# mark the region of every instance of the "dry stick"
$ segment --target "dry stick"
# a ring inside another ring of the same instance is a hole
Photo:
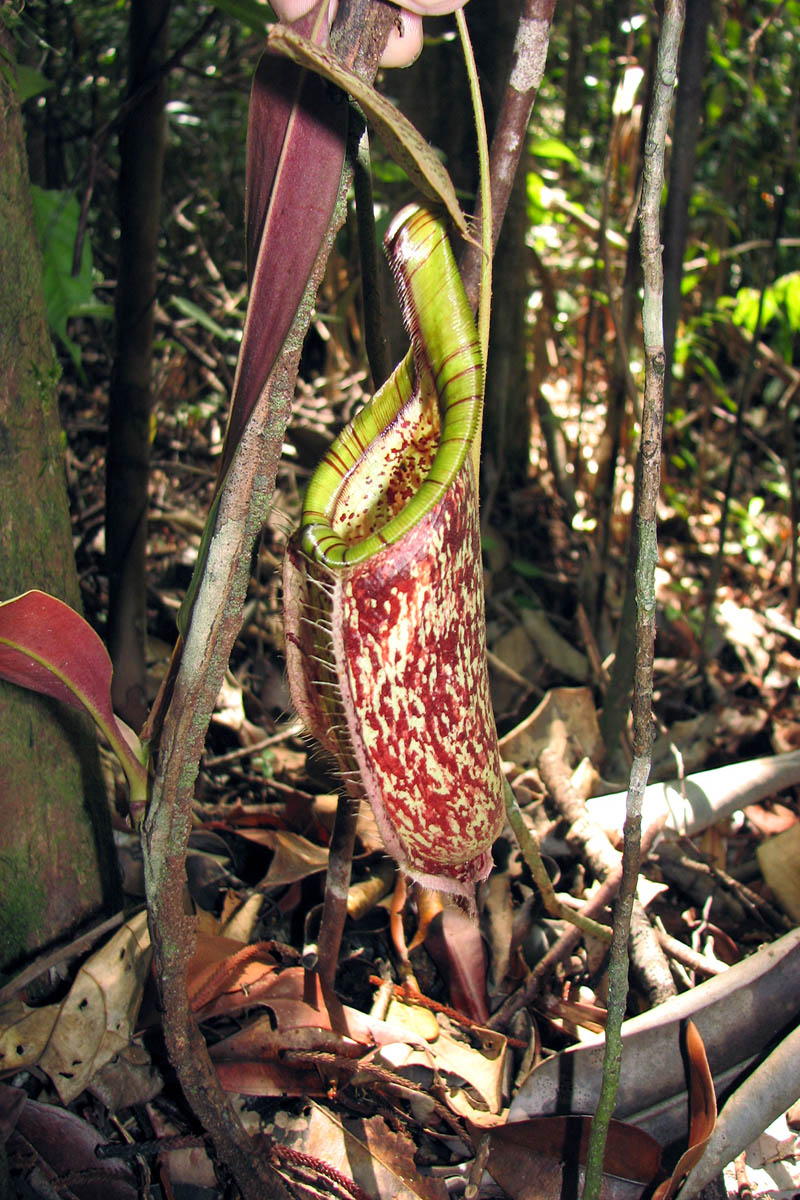
[[[584,802],[573,787],[563,756],[564,738],[542,751],[538,761],[540,775],[557,809],[570,823],[566,841],[577,843],[581,852],[597,877],[603,881],[617,871],[620,863],[620,854],[611,844],[605,832],[589,815]],[[677,992],[667,960],[640,901],[634,898],[631,920],[629,951],[632,965],[651,1005],[662,1003]]]
[[[691,851],[695,857],[690,859],[686,856],[683,860],[690,864],[692,869],[709,877],[712,881],[713,893],[718,890],[713,884],[717,883],[731,892],[751,915],[772,926],[778,931],[785,932],[793,928],[794,922],[784,913],[772,905],[761,896],[717,866],[705,856],[698,852],[689,838],[680,838],[678,844],[685,851]]]
[[[550,978],[557,965],[570,956],[582,937],[581,930],[571,925],[533,969],[522,988],[507,998],[486,1024],[490,1029],[505,1030],[514,1015],[520,1008],[533,1003],[545,979]],[[618,893],[622,878],[622,869],[619,865],[597,888],[579,910],[584,917],[594,917],[602,913],[613,901]],[[649,826],[642,839],[642,852],[647,853],[652,844],[663,828],[663,819]]]
[[[623,879],[615,915],[609,972],[609,995],[602,1086],[589,1142],[583,1200],[597,1200],[601,1190],[606,1139],[615,1104],[621,1068],[622,1048],[621,1030],[626,1006],[628,971],[627,945],[639,868],[642,802],[651,764],[653,663],[655,632],[655,569],[657,558],[656,523],[659,486],[664,389],[665,352],[663,342],[663,278],[659,222],[659,211],[664,179],[664,154],[684,18],[684,0],[666,0],[660,36],[652,107],[645,148],[640,214],[640,240],[644,281],[643,328],[645,354],[645,389],[640,452],[642,482],[638,511],[639,541],[636,574],[636,647],[633,696],[634,754],[629,783],[623,854]]]
[[[67,943],[39,955],[16,976],[0,988],[0,1006],[16,996],[46,972],[70,959],[74,959],[83,954],[105,935],[141,911],[141,905],[127,912],[121,911],[93,926],[77,937]]]
[[[203,763],[204,768],[208,769],[233,763],[247,757],[254,756],[271,747],[282,743],[296,736],[302,732],[302,727],[298,722],[293,722],[288,726],[278,733],[264,737],[253,743],[214,757],[204,758]],[[297,789],[291,789],[293,793]]]
[[[254,1154],[253,1146],[220,1083],[188,1001],[185,976],[194,946],[194,924],[183,912],[183,884],[194,784],[210,717],[240,625],[249,576],[250,552],[268,510],[289,415],[300,351],[333,239],[344,219],[350,175],[345,170],[333,219],[288,338],[243,434],[219,506],[216,533],[210,545],[207,569],[198,593],[170,706],[165,720],[152,800],[143,831],[144,860],[156,973],[160,980],[166,1048],[189,1104],[214,1143],[219,1158],[230,1168],[245,1200],[285,1199],[287,1191],[272,1168]],[[396,11],[381,0],[355,0],[341,10],[359,5],[361,45],[378,30],[384,41],[372,44],[371,63],[373,75]]]
[[[508,780],[504,780],[504,787],[507,818],[547,911],[552,916],[566,921],[580,929],[584,932],[606,942],[610,940],[610,932],[607,926],[601,925],[583,914],[582,910],[576,911],[569,908],[558,899],[541,856],[536,839],[529,831]]]
[[[729,968],[724,964],[713,960],[689,947],[684,943],[660,929],[657,934],[659,942],[665,953],[682,965],[706,976],[713,976],[724,973]]]

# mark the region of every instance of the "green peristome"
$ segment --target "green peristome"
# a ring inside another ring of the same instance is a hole
[[[483,370],[474,323],[443,223],[428,210],[414,207],[402,210],[388,228],[386,242],[414,349],[329,449],[312,478],[304,502],[300,539],[305,554],[330,567],[364,561],[387,545],[395,543],[441,499],[462,466],[482,422]],[[415,367],[417,388],[412,388]]]

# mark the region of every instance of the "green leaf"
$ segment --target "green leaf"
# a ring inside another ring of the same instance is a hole
[[[796,272],[784,277],[784,302],[787,312],[790,327],[794,333],[800,331],[800,272]]]
[[[408,182],[408,176],[401,166],[389,159],[373,159],[371,166],[373,179],[385,184],[394,183],[404,183]]]
[[[732,320],[735,325],[743,327],[752,334],[755,332],[758,317],[759,305],[759,293],[756,288],[744,287],[737,292],[736,303],[732,316]],[[766,294],[762,317],[764,322],[768,319],[767,312]]]
[[[19,63],[16,68],[16,90],[18,98],[20,104],[24,104],[27,100],[54,87],[54,82],[35,69]]]
[[[171,301],[181,314],[192,319],[199,325],[214,336],[222,340],[240,340],[240,330],[226,330],[215,321],[199,306],[184,297],[174,296]]]
[[[721,383],[721,377],[718,365],[712,357],[698,345],[692,349],[693,356],[698,364],[703,368],[708,376],[717,383]]]
[[[239,21],[245,26],[256,33],[265,33],[269,24],[275,20],[275,16],[271,7],[262,0],[213,0],[215,8]]]
[[[546,205],[543,201],[542,192],[545,184],[541,175],[537,172],[529,171],[526,176],[527,212],[531,224],[537,224],[544,214],[548,212]]]
[[[93,291],[94,279],[91,251],[88,239],[84,240],[78,274],[73,276],[73,259],[80,215],[78,202],[75,195],[69,192],[47,191],[32,184],[31,190],[34,216],[43,256],[43,273],[42,280],[49,326],[68,351],[76,366],[80,369],[80,348],[67,335],[67,322],[72,317],[106,315],[110,313],[109,305],[99,305]]]
[[[533,579],[540,578],[548,573],[527,560],[516,558],[511,561],[510,566],[519,574],[524,578]]]
[[[534,141],[531,146],[531,154],[537,157],[556,159],[579,165],[580,161],[570,147],[560,140],[553,138],[545,138]]]

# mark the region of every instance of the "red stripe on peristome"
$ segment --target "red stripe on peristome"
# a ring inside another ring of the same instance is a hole
[[[367,450],[367,443],[364,443],[360,437],[354,424],[352,424],[350,428],[350,433],[353,439],[357,444],[362,455]]]
[[[442,360],[442,367],[446,366],[451,361],[467,351],[477,352],[479,349],[479,338],[477,336],[466,342],[461,342],[448,354]],[[476,369],[474,363],[470,369]]]
[[[331,447],[326,453],[323,461],[333,469],[342,478],[348,473],[353,463],[347,464],[339,456],[335,450]]]
[[[447,406],[450,413],[463,404],[470,405],[474,404],[476,397],[476,393],[473,392],[469,394],[448,402]]]
[[[444,394],[445,390],[453,384],[458,382],[468,375],[474,375],[478,373],[479,367],[474,363],[467,365],[460,371],[453,374],[440,385],[441,375],[449,363],[446,362],[441,364],[437,372],[435,380],[437,391],[440,395]],[[477,395],[473,391],[472,396]]]

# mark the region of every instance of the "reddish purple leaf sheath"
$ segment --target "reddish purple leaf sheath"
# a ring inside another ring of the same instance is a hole
[[[249,299],[238,363],[220,478],[224,477],[245,426],[289,332],[331,220],[341,179],[346,145],[348,110],[346,98],[317,76],[272,53],[263,54],[253,80],[248,124],[246,222]],[[293,26],[300,32],[311,35],[316,9]],[[325,23],[317,39],[322,45],[328,40]]]

